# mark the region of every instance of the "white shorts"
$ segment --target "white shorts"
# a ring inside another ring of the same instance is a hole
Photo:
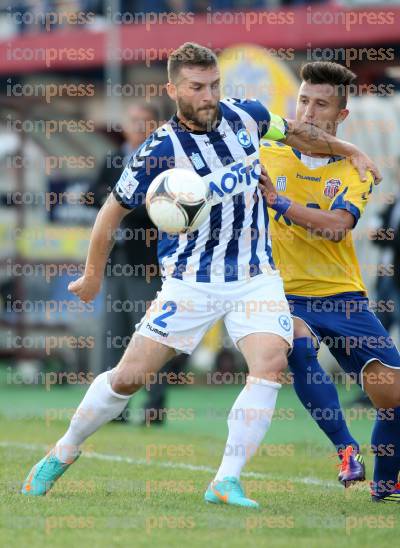
[[[228,333],[236,346],[240,339],[252,333],[263,332],[280,335],[292,347],[293,335],[293,324],[288,305],[284,292],[282,280],[277,270],[274,274],[261,274],[243,281],[216,283],[187,282],[173,278],[167,278],[142,320],[136,326],[136,332],[185,353],[191,354],[205,334],[222,317]]]

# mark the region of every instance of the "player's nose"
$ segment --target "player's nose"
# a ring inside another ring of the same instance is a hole
[[[214,99],[211,87],[207,86],[205,86],[202,97],[203,102],[205,102],[208,104],[205,106],[210,106],[214,103]]]
[[[309,123],[313,122],[314,120],[314,116],[315,114],[314,109],[312,106],[308,106],[304,114],[305,121]]]

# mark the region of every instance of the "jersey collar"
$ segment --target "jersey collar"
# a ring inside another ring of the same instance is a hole
[[[343,160],[345,157],[337,155],[335,156],[331,156],[329,159],[328,164]],[[301,160],[301,152],[298,150],[292,147],[291,146],[292,151],[299,160]]]

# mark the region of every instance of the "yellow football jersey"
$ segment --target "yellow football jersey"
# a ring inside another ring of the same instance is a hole
[[[270,208],[269,210],[272,246],[274,260],[283,277],[286,294],[321,297],[346,292],[366,292],[357,259],[351,232],[339,242],[333,242],[311,233]],[[260,161],[266,168],[273,183],[279,193],[304,206],[326,210],[343,209],[352,213],[357,221],[363,212],[372,191],[373,183],[372,175],[368,173],[368,181],[361,182],[358,173],[347,159],[331,158],[329,163],[320,167],[310,168],[303,163],[299,152],[278,142],[264,141],[260,149]]]

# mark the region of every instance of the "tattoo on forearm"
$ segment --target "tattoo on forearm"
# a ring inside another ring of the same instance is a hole
[[[330,155],[334,155],[331,142],[329,141],[329,137],[326,133],[315,126],[307,123],[304,123],[299,126],[293,128],[293,135],[296,136],[302,137],[303,134],[306,134],[310,141],[320,140],[324,141],[328,149]]]

